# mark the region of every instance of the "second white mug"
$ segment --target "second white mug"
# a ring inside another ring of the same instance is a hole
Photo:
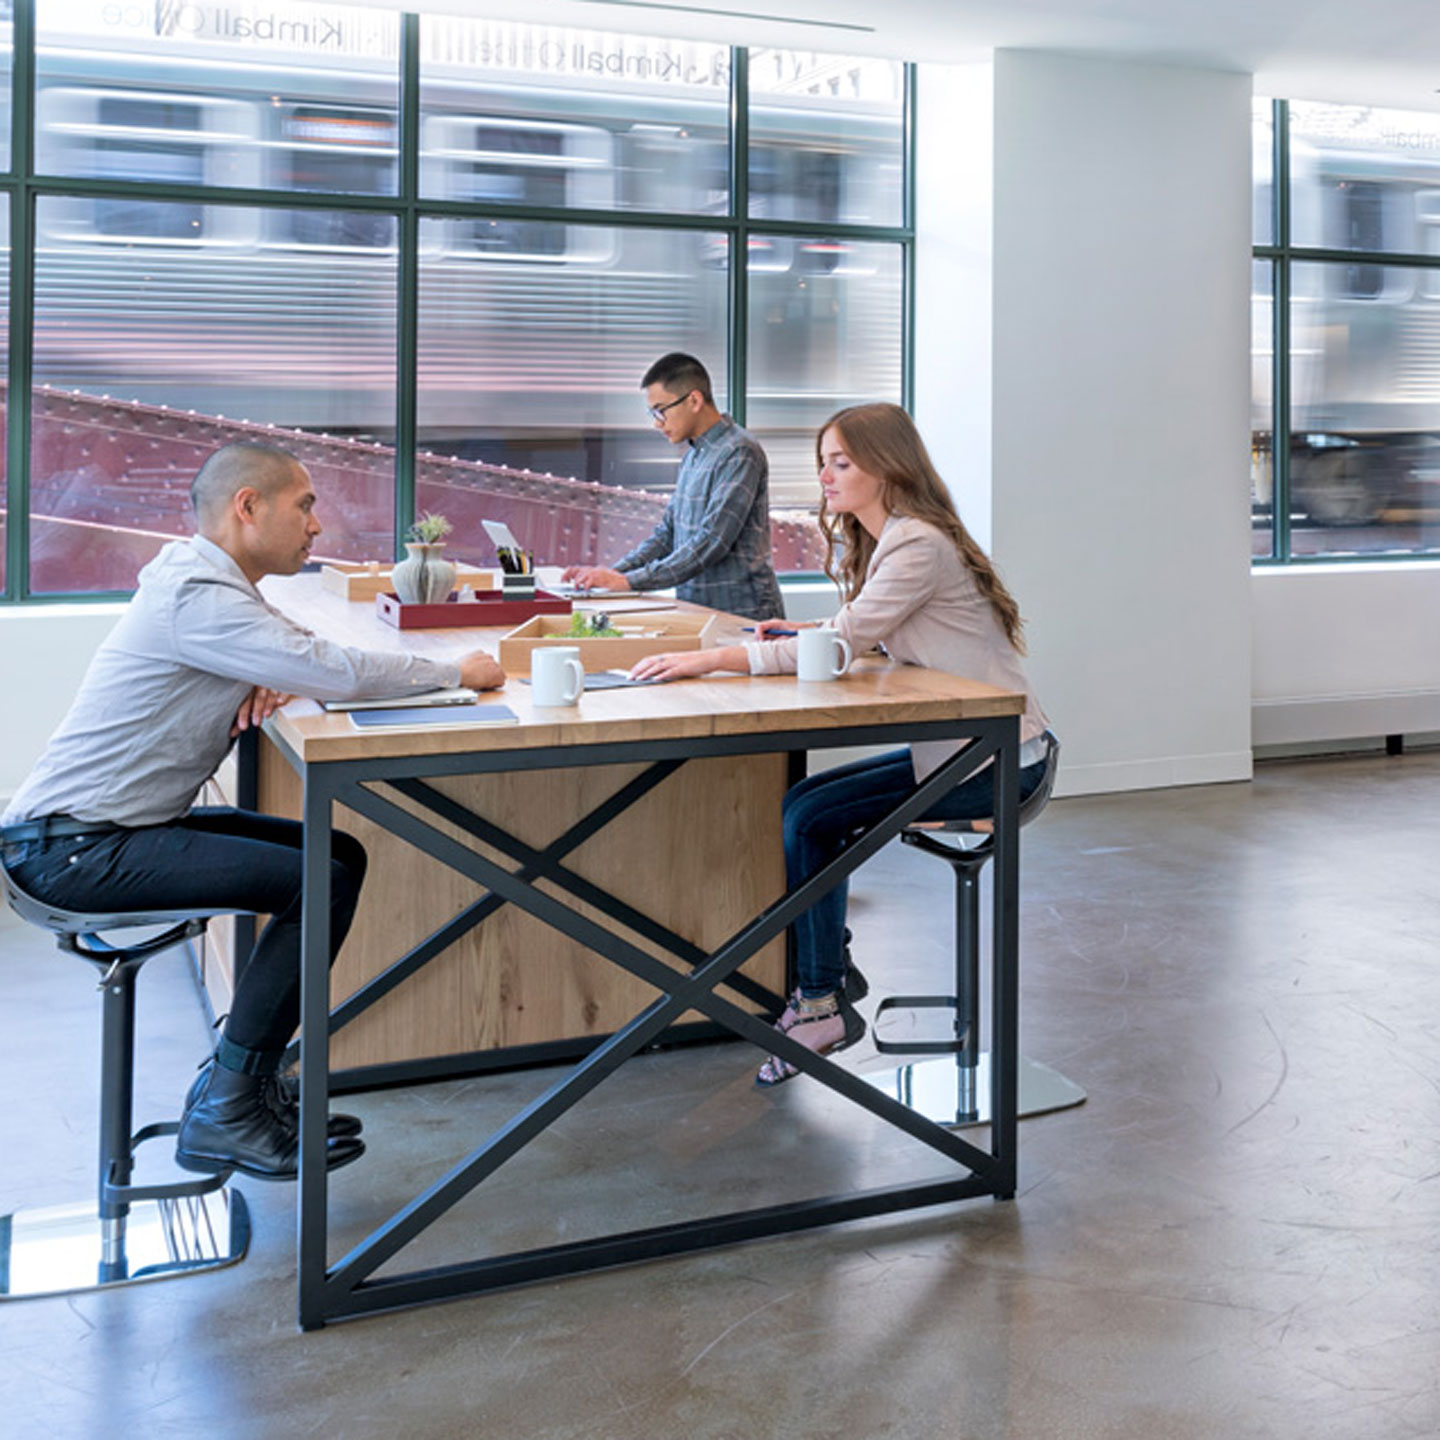
[[[533,705],[541,707],[569,706],[577,704],[584,685],[584,669],[578,646],[556,646],[552,647],[536,647],[531,656],[531,683]]]
[[[800,680],[809,682],[836,680],[847,672],[851,662],[851,649],[848,641],[833,628],[818,627],[799,630],[797,641],[797,675]]]

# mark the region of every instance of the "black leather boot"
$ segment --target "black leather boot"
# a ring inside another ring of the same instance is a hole
[[[270,1076],[270,1096],[274,1104],[285,1111],[291,1126],[298,1131],[298,1078],[277,1074]],[[337,1112],[328,1116],[327,1133],[328,1138],[357,1137],[362,1131],[363,1124],[359,1117]],[[185,1099],[185,1109],[187,1112],[197,1098],[209,1066],[214,1060],[213,1055],[210,1061],[202,1066]]]
[[[298,1133],[277,1113],[268,1096],[274,1085],[274,1075],[250,1075],[226,1068],[213,1060],[203,1070],[181,1120],[176,1147],[176,1162],[184,1169],[209,1173],[234,1169],[260,1180],[294,1180],[298,1169]],[[332,1170],[359,1158],[364,1151],[364,1142],[353,1136],[327,1140],[327,1166]]]
[[[277,1098],[293,1116],[294,1122],[298,1128],[299,1086],[298,1076],[278,1074],[274,1078]],[[363,1131],[363,1123],[359,1117],[341,1112],[331,1112],[327,1119],[327,1135],[332,1138],[357,1136]]]

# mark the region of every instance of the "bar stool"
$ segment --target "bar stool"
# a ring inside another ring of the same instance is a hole
[[[132,1133],[135,982],[146,959],[200,936],[209,917],[224,910],[95,914],[64,911],[27,894],[1,866],[0,879],[11,908],[23,919],[53,933],[60,949],[95,966],[102,995],[101,1083],[97,1201],[22,1210],[0,1218],[0,1300],[69,1293],[205,1271],[239,1262],[249,1246],[250,1222],[243,1195],[225,1186],[231,1172],[140,1185],[131,1181],[138,1149],[148,1140],[177,1134],[179,1121],[150,1124]],[[123,944],[107,942],[102,933],[165,926],[163,932]]]
[[[994,850],[993,822],[989,819],[917,821],[901,832],[902,842],[947,862],[955,878],[955,961],[953,995],[896,995],[882,999],[876,1007],[873,1043],[880,1054],[939,1057],[866,1073],[866,1078],[937,1123],[952,1125],[983,1124],[989,1121],[989,1053],[982,1051],[979,1012],[980,988],[980,877]],[[1083,1090],[1048,1067],[1021,1056],[1019,1063],[1019,1113],[1023,1116],[1077,1105],[1086,1098]],[[950,1034],[916,1039],[889,1039],[882,1031],[885,1014],[941,1009],[951,1014]],[[1023,827],[1037,817],[1049,801],[1058,769],[1060,741],[1046,730],[1045,768],[1040,784],[1018,807],[1018,823]]]

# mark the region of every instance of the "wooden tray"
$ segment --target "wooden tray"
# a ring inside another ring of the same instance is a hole
[[[370,562],[364,563],[327,562],[321,569],[321,587],[350,601],[370,601],[380,594],[393,590],[391,563]],[[500,571],[458,563],[455,584],[457,589],[468,585],[477,592],[490,590],[498,587]]]
[[[506,599],[500,590],[478,591],[473,601],[462,602],[455,600],[432,604],[410,604],[402,602],[392,591],[376,594],[377,613],[382,620],[402,630],[498,626],[511,625],[541,615],[569,616],[574,601],[539,589],[533,599]],[[568,618],[561,623],[568,626]]]
[[[719,619],[714,615],[673,611],[648,615],[635,613],[615,615],[611,625],[625,633],[618,637],[577,638],[568,634],[570,620],[543,613],[528,620],[500,639],[498,659],[508,674],[529,674],[532,652],[539,647],[566,645],[578,647],[586,673],[614,669],[627,669],[648,654],[707,648]],[[594,607],[603,611],[603,602]]]

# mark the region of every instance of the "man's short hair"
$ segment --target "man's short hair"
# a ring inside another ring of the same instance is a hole
[[[679,397],[696,390],[700,391],[707,404],[714,404],[710,378],[703,364],[693,356],[679,352],[673,352],[662,357],[651,366],[642,379],[640,388],[646,389],[657,383],[670,394]]]
[[[190,500],[197,518],[202,525],[219,516],[240,488],[250,487],[268,496],[291,482],[297,468],[303,468],[297,456],[282,447],[261,442],[237,442],[223,447],[209,456],[196,474],[190,486]]]

